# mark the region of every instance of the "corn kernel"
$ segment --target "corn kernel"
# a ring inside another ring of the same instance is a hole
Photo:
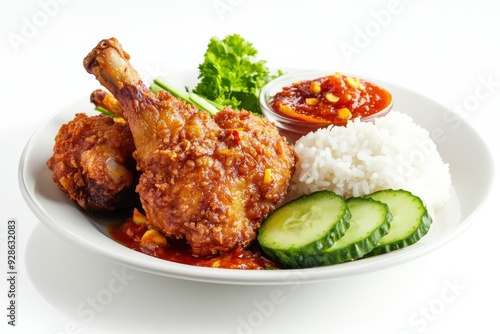
[[[325,96],[326,100],[332,103],[334,103],[338,102],[340,98],[331,93],[327,93]]]
[[[352,88],[357,89],[358,87],[358,83],[355,78],[350,77],[346,77],[346,79],[345,79],[348,85]]]
[[[135,224],[140,225],[144,224],[147,222],[147,218],[135,208],[134,208],[133,212],[132,219]]]
[[[361,83],[359,79],[356,78],[356,80],[358,84],[358,89],[363,90],[365,90],[365,86]]]
[[[310,106],[315,105],[318,103],[318,99],[316,98],[306,98],[306,104]]]
[[[295,112],[295,110],[294,110],[287,105],[283,104],[282,103],[279,107],[279,111],[284,114],[287,115],[293,115]]]
[[[272,170],[270,168],[266,168],[264,171],[263,185],[264,184],[270,184],[272,180]]]
[[[352,115],[350,110],[349,109],[344,107],[344,108],[339,109],[337,113],[339,118],[344,119],[350,119]]]
[[[355,89],[364,90],[365,88],[365,87],[358,78],[346,77],[346,81],[349,86]]]
[[[310,91],[314,94],[319,94],[321,91],[321,86],[319,82],[313,81],[310,85]]]
[[[142,237],[140,243],[141,246],[154,247],[159,246],[163,246],[167,244],[167,241],[165,237],[156,230],[152,229],[150,229],[145,232]]]
[[[114,117],[113,120],[116,123],[122,124],[126,124],[126,120],[124,118],[120,117]]]

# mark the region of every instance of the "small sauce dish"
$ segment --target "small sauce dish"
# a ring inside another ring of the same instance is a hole
[[[271,81],[263,87],[260,96],[260,104],[263,115],[275,123],[281,134],[286,136],[292,144],[302,136],[310,132],[330,125],[345,126],[348,121],[360,117],[362,121],[370,121],[386,114],[392,109],[392,96],[388,90],[377,84],[359,77],[322,71],[295,71],[283,75]]]

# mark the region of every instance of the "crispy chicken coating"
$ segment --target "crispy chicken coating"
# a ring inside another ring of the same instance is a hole
[[[152,93],[143,83],[128,61],[129,57],[115,38],[100,41],[84,60],[84,67],[92,74],[112,93],[122,106],[125,119],[131,130],[136,147],[134,156],[142,173],[137,189],[149,224],[169,237],[182,238],[188,242],[194,254],[203,255],[217,254],[231,250],[238,246],[248,246],[256,237],[257,230],[264,218],[284,199],[296,162],[295,153],[284,137],[280,136],[274,125],[265,118],[256,116],[246,111],[235,111],[227,108],[212,118],[209,114],[185,103],[166,92]]]
[[[47,165],[52,172],[52,178],[59,188],[63,191],[82,208],[89,211],[112,211],[133,206],[138,203],[138,197],[135,192],[138,176],[132,154],[135,148],[131,133],[127,125],[114,122],[111,118],[103,115],[89,116],[80,112],[69,123],[62,125],[55,139],[53,154],[47,162]]]

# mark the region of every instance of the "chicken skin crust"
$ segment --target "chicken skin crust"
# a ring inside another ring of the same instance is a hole
[[[190,246],[193,254],[200,255],[219,254],[233,249],[238,246],[247,246],[255,240],[258,228],[263,220],[284,199],[296,162],[296,154],[270,121],[245,111],[237,111],[227,108],[212,117],[206,111],[201,111],[164,91],[154,94],[144,84],[138,74],[129,62],[129,56],[116,39],[112,38],[100,42],[84,59],[84,68],[113,94],[123,108],[123,114],[132,132],[136,148],[134,153],[141,175],[137,189],[149,224],[169,237],[185,239]]]
[[[138,204],[138,196],[135,192],[138,177],[135,161],[132,156],[135,147],[130,130],[126,124],[115,123],[111,118],[103,115],[89,116],[80,112],[75,118],[66,124],[62,125],[55,139],[53,154],[47,162],[47,165],[52,172],[52,178],[59,188],[81,207],[88,211],[113,211],[131,207]]]
[[[227,109],[217,114],[212,120],[208,113],[202,112],[189,118],[185,124],[172,134],[167,145],[158,150],[147,161],[148,166],[141,166],[143,173],[137,188],[150,223],[166,235],[186,239],[190,245],[194,254],[205,255],[219,254],[230,250],[239,245],[246,247],[256,238],[257,230],[262,222],[285,197],[295,161],[295,157],[284,138],[279,137],[267,119],[254,116],[248,112]],[[160,97],[165,102],[173,98],[167,93],[160,93]],[[266,168],[270,172],[269,180],[265,179]]]

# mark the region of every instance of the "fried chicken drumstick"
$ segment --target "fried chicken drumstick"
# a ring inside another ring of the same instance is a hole
[[[185,239],[191,247],[193,254],[208,255],[226,252],[238,246],[247,246],[255,239],[257,230],[263,220],[284,198],[296,161],[296,155],[284,137],[279,135],[274,125],[265,118],[256,116],[246,111],[235,111],[227,108],[212,117],[207,113],[185,103],[166,92],[152,93],[143,83],[138,74],[129,63],[129,57],[115,38],[100,41],[84,60],[84,68],[112,93],[122,106],[124,115],[131,130],[136,148],[134,155],[141,175],[137,189],[149,224],[170,237]]]
[[[135,147],[130,129],[124,124],[116,123],[109,117],[102,115],[88,116],[80,112],[73,120],[61,126],[56,136],[52,155],[47,162],[47,165],[52,172],[52,179],[67,196],[85,210],[90,211],[112,211],[132,207],[138,204],[137,194],[134,192],[137,181],[136,163],[132,156]]]

